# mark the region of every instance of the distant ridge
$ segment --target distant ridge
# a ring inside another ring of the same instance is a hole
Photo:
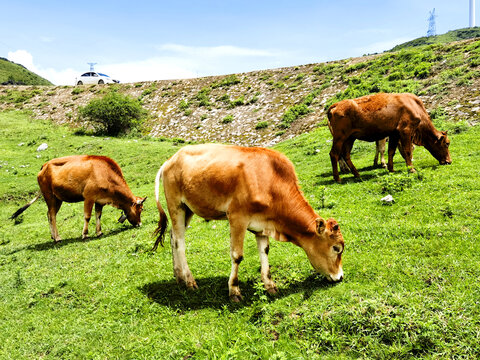
[[[398,51],[402,49],[420,46],[436,44],[444,44],[456,41],[465,40],[480,37],[480,27],[475,27],[471,28],[466,28],[455,30],[450,31],[444,34],[427,37],[428,36],[418,38],[398,45],[391,49],[390,51]]]
[[[101,85],[63,86],[48,87],[30,86],[0,86],[0,111],[15,109],[29,110],[36,118],[49,120],[59,124],[68,124],[74,128],[87,129],[88,124],[82,123],[78,117],[79,109],[95,99],[102,97],[108,92],[113,91],[139,99],[150,115],[143,130],[144,135],[198,142],[218,142],[252,146],[268,146],[313,130],[326,124],[326,111],[331,104],[346,98],[353,98],[377,92],[411,92],[420,97],[433,118],[461,126],[480,125],[480,38],[440,44],[410,47],[397,51],[327,62],[225,75],[198,78]]]
[[[12,62],[4,58],[0,57],[0,85],[53,85],[51,82],[32,72],[27,69],[22,65]]]

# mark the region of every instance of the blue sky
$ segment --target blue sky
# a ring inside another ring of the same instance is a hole
[[[336,60],[387,50],[400,43],[427,35],[429,10],[436,9],[436,28],[438,34],[469,26],[469,0],[290,0],[196,1],[192,0],[76,1],[0,0],[1,17],[0,24],[0,56],[21,64],[58,85],[73,85],[75,77],[89,69],[88,62],[97,62],[95,69],[125,82],[185,78],[226,74]]]

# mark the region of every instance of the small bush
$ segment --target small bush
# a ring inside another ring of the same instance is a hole
[[[190,105],[189,105],[188,101],[182,100],[181,100],[179,104],[179,108],[182,110],[184,110],[188,109]]]
[[[233,120],[233,115],[228,115],[224,117],[221,122],[223,124],[231,123]]]
[[[244,95],[241,95],[241,96],[234,100],[230,103],[230,107],[234,107],[241,106],[245,104],[245,100]]]
[[[311,111],[305,103],[301,103],[293,106],[288,109],[284,114],[282,118],[282,122],[278,125],[279,128],[284,129],[289,128],[292,123],[298,118],[311,112]]]
[[[76,87],[72,90],[71,94],[73,95],[77,95],[85,91],[84,90],[84,89],[79,87]]]
[[[268,122],[266,121],[262,121],[258,123],[257,123],[255,127],[256,130],[263,129],[263,128],[267,128],[268,126]]]
[[[147,115],[147,111],[143,109],[139,101],[128,96],[123,95],[116,92],[110,92],[102,98],[93,100],[84,107],[79,107],[79,120],[89,123],[93,126],[96,134],[115,136],[127,133],[139,127]]]

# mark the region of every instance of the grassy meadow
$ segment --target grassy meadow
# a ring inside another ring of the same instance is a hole
[[[345,280],[333,286],[314,273],[303,250],[292,245],[271,241],[270,254],[271,272],[280,292],[274,298],[265,294],[260,279],[260,265],[253,235],[247,234],[239,278],[244,301],[236,305],[229,301],[227,284],[230,268],[228,222],[206,222],[195,216],[187,233],[187,260],[200,288],[192,293],[177,285],[173,276],[169,241],[155,253],[149,251],[155,240],[152,236],[158,217],[154,199],[154,178],[159,166],[184,144],[148,138],[111,138],[74,135],[71,129],[36,120],[21,112],[2,112],[0,116],[0,359],[229,359],[470,358],[480,358],[480,145],[480,128],[441,123],[440,129],[450,128],[452,166],[442,166],[423,148],[417,147],[413,153],[417,174],[409,174],[401,157],[397,153],[394,174],[373,166],[374,143],[356,142],[351,157],[363,177],[356,181],[350,174],[342,175],[343,184],[333,183],[329,156],[331,135],[325,126],[274,147],[294,161],[304,195],[321,216],[335,218],[340,224],[346,245],[343,259]],[[141,229],[116,223],[121,211],[105,206],[102,221],[103,237],[95,237],[93,217],[90,223],[90,238],[82,242],[83,204],[63,204],[57,217],[59,233],[64,240],[57,245],[51,240],[44,201],[35,202],[16,222],[7,218],[37,193],[36,175],[43,163],[52,158],[72,154],[100,154],[112,157],[120,164],[130,187],[137,196],[147,196]],[[394,205],[383,205],[380,199],[389,193],[395,198]],[[48,143],[48,149],[40,152],[35,150],[42,143]]]

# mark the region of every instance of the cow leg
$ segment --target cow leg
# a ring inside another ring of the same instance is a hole
[[[330,153],[330,157],[332,166],[333,177],[336,182],[340,183],[341,181],[339,176],[338,167],[338,162],[340,157],[342,153],[343,142],[339,140],[334,139]]]
[[[416,172],[413,166],[412,160],[413,154],[412,155],[413,150],[412,137],[408,134],[401,134],[400,140],[398,144],[398,147],[401,154],[405,160],[407,168],[408,168],[411,173],[415,173]]]
[[[354,138],[350,138],[345,141],[343,148],[345,150],[343,155],[348,166],[355,177],[359,179],[360,175],[358,171],[353,164],[351,160],[351,151],[353,147],[355,140]]]
[[[380,154],[380,163],[383,168],[385,168],[387,167],[384,154],[385,153],[386,139],[385,137],[384,139],[378,140],[376,142],[376,151],[374,159],[374,166],[376,167],[378,164],[378,158]]]
[[[241,221],[235,220],[229,217],[230,227],[230,234],[231,240],[230,244],[231,260],[232,265],[230,277],[228,282],[229,290],[229,294],[230,300],[234,302],[238,302],[242,300],[241,292],[239,287],[238,272],[239,266],[243,258],[243,247],[245,234],[247,229],[247,225]]]
[[[84,202],[84,225],[82,233],[82,239],[86,239],[88,236],[88,226],[91,216],[92,210],[94,205],[94,201],[85,199]]]
[[[393,163],[393,159],[398,143],[399,139],[397,135],[390,135],[389,137],[388,156],[388,165],[387,167],[389,172],[394,172]]]
[[[96,235],[98,236],[102,236],[103,234],[101,230],[101,219],[103,207],[105,205],[103,205],[96,203],[95,204],[96,223]]]
[[[188,212],[183,205],[179,205],[176,209],[172,209],[169,206],[169,211],[172,223],[172,228],[170,233],[170,237],[172,252],[174,275],[178,283],[184,283],[188,289],[197,289],[198,287],[189,268],[186,257],[185,248],[185,235],[186,227],[193,213],[188,208]]]
[[[348,174],[350,171],[350,169],[345,160],[342,156],[341,158],[340,156],[338,164],[339,163],[341,173]]]
[[[56,215],[58,212],[62,204],[62,201],[53,196],[51,197],[45,197],[45,199],[47,203],[48,208],[47,215],[49,223],[51,234],[51,238],[55,241],[53,242],[57,242],[61,241],[56,224]]]
[[[264,284],[265,288],[269,294],[277,294],[278,290],[274,282],[272,281],[270,273],[270,268],[268,260],[269,246],[269,240],[268,236],[258,235],[257,233],[256,237],[258,250],[259,251],[261,266],[261,277]]]

